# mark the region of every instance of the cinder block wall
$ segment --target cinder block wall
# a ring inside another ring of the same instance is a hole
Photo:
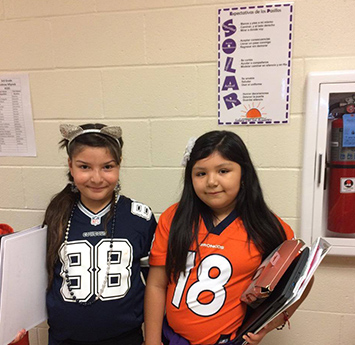
[[[66,181],[66,156],[56,148],[59,140],[58,124],[66,122],[77,124],[95,121],[120,125],[123,129],[125,144],[121,178],[123,193],[150,205],[157,215],[178,198],[181,185],[181,156],[188,138],[217,128],[216,62],[217,50],[217,8],[254,3],[250,1],[189,0],[0,0],[0,73],[29,73],[32,105],[38,154],[35,158],[0,157],[1,196],[0,201],[0,222],[11,224],[17,231],[41,223],[45,208],[52,195],[63,187]],[[351,69],[355,68],[355,51],[353,29],[355,0],[295,0],[294,33],[292,70],[291,120],[289,125],[262,127],[225,127],[240,134],[249,147],[264,188],[265,195],[272,209],[299,232],[301,171],[303,143],[305,77],[309,71]],[[317,272],[315,285],[309,297],[292,319],[292,330],[275,331],[268,335],[262,344],[313,344],[355,344],[355,258],[328,257]],[[44,324],[30,331],[31,345],[45,345],[47,340],[47,330]]]

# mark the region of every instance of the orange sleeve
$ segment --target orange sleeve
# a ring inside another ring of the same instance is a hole
[[[293,231],[291,227],[285,222],[280,218],[278,217],[279,220],[281,224],[282,225],[286,235],[287,239],[287,240],[294,239],[295,239],[295,236]]]
[[[174,215],[176,210],[177,204],[173,204],[175,205],[170,206],[167,210],[163,212],[159,219],[151,251],[150,256],[149,262],[151,266],[165,266],[168,244],[170,229],[172,221]]]

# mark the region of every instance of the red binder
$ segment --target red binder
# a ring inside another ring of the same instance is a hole
[[[255,308],[261,304],[271,293],[283,275],[294,260],[299,254],[305,243],[299,239],[294,240],[286,240],[267,257],[258,268],[253,278],[252,282],[242,295],[241,300],[253,308]]]

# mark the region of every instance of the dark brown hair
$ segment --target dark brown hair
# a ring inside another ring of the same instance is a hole
[[[169,235],[168,250],[165,269],[169,279],[177,280],[181,272],[185,272],[187,255],[192,244],[197,243],[200,217],[204,215],[212,223],[214,215],[211,209],[199,199],[193,188],[192,177],[192,170],[196,162],[207,157],[216,152],[226,159],[235,162],[241,166],[241,182],[243,186],[236,197],[236,205],[235,209],[243,222],[249,241],[253,241],[255,245],[261,253],[265,257],[287,238],[282,226],[278,219],[269,208],[265,202],[257,174],[246,146],[240,137],[231,131],[211,131],[198,138],[192,150],[188,161],[185,170],[183,191],[173,219]]]

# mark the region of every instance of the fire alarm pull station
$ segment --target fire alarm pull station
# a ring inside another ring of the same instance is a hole
[[[302,181],[301,238],[310,243],[320,236],[325,238],[332,246],[329,254],[338,255],[355,256],[355,70],[351,71],[341,71],[319,72],[309,73],[307,81],[307,94]]]

